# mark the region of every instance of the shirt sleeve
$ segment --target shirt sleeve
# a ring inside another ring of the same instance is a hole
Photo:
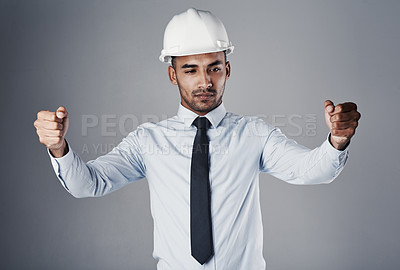
[[[348,147],[342,151],[335,149],[330,143],[328,134],[328,139],[323,142],[320,146],[312,150],[304,146],[298,144],[293,140],[288,138],[277,128],[270,128],[268,136],[264,139],[260,162],[260,171],[268,173],[280,179],[292,184],[311,184],[330,183],[337,177],[344,167],[348,158]]]
[[[64,188],[75,197],[79,198],[86,197],[92,197],[103,196],[124,186],[134,181],[144,178],[146,174],[146,170],[140,144],[140,140],[142,128],[131,133],[117,146],[107,154],[86,163],[82,160],[76,152],[75,153],[69,145],[69,152],[61,158],[54,158],[48,149],[48,151],[54,171]]]

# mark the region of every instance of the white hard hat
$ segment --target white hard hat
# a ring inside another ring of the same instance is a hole
[[[234,47],[228,38],[226,30],[220,19],[208,11],[198,10],[190,7],[188,10],[180,14],[174,16],[168,24],[165,30],[163,43],[164,47],[159,58],[163,62],[171,62],[171,56],[180,56],[225,51],[227,55],[233,52]]]

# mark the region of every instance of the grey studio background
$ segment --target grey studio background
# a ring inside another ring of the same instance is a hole
[[[309,0],[287,1],[91,1],[36,1],[0,0],[1,164],[0,208],[1,212],[0,269],[156,269],[156,263],[152,257],[153,242],[148,187],[145,179],[101,198],[76,199],[66,192],[56,178],[45,149],[39,142],[33,124],[37,112],[43,109],[54,110],[65,104],[70,114],[70,128],[66,137],[72,148],[87,161],[107,152],[140,123],[161,120],[176,114],[179,100],[178,89],[167,80],[167,65],[158,61],[165,26],[172,16],[192,6],[211,10],[223,21],[236,48],[231,58],[232,75],[227,84],[224,101],[228,111],[246,115],[257,115],[278,126],[290,137],[309,147],[316,147],[326,138],[328,131],[323,119],[323,101],[329,98],[335,102],[352,101],[357,103],[362,116],[357,133],[351,144],[349,163],[333,184],[313,186],[293,186],[265,174],[260,177],[264,230],[264,253],[268,270],[296,270],[400,269],[399,126],[400,76],[400,1],[379,0],[313,1]]]

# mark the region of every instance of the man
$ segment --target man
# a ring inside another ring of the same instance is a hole
[[[181,101],[177,115],[160,123],[145,123],[132,132],[116,147],[109,153],[85,164],[69,146],[65,140],[69,120],[66,108],[60,106],[56,112],[40,111],[35,124],[40,140],[48,149],[55,172],[66,190],[76,197],[101,196],[116,190],[129,183],[146,177],[149,184],[152,214],[154,222],[154,257],[158,262],[157,269],[225,269],[260,270],[266,267],[262,253],[263,233],[259,197],[259,171],[266,172],[292,184],[314,184],[331,182],[341,171],[348,157],[348,145],[355,132],[360,116],[354,103],[334,104],[330,101],[325,101],[325,118],[330,131],[328,138],[321,146],[313,150],[308,149],[287,138],[276,128],[255,117],[245,117],[226,112],[222,100],[226,81],[230,75],[231,67],[225,56],[234,50],[222,22],[210,12],[190,9],[173,18],[166,27],[164,38],[164,47],[159,60],[172,63],[168,68],[169,78],[179,89]]]

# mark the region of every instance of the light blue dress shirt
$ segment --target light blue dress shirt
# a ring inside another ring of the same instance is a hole
[[[177,115],[161,122],[142,124],[109,153],[85,164],[71,148],[63,158],[54,158],[50,155],[55,172],[66,190],[76,197],[102,196],[139,179],[146,178],[149,185],[151,204],[151,211],[154,222],[154,258],[158,261],[157,270],[195,270],[199,269],[228,270],[264,270],[266,266],[263,256],[263,230],[259,198],[259,172],[265,172],[293,184],[310,184],[329,183],[339,174],[347,160],[348,150],[338,151],[326,140],[317,148],[311,150],[286,137],[276,128],[256,117],[240,116],[227,112],[222,104],[205,116],[213,124],[208,131],[210,142],[210,175],[212,220],[215,254],[208,263],[201,265],[191,256],[190,239],[190,173],[192,147],[196,131],[192,123],[198,115],[180,105]]]

